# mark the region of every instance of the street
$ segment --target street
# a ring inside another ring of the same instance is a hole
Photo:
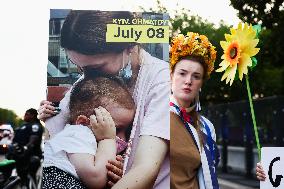
[[[226,180],[220,179],[218,179],[220,186],[221,189],[258,189],[253,187],[243,186],[244,185],[234,183]]]

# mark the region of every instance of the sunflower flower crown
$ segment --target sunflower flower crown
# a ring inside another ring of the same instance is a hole
[[[213,70],[214,70],[214,64],[216,57],[216,51],[214,46],[209,42],[208,38],[204,35],[199,35],[198,33],[188,32],[186,36],[185,37],[182,33],[172,39],[171,43],[170,52],[170,67],[172,71],[173,69],[177,62],[179,62],[183,57],[192,56],[196,56],[201,57],[205,60],[204,61],[208,68],[207,69],[206,77],[208,78]]]

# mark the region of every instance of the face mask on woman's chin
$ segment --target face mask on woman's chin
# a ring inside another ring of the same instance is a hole
[[[122,80],[126,82],[130,81],[130,80],[132,76],[132,70],[128,70],[124,68],[120,70],[118,74],[118,77],[122,79]]]
[[[129,60],[126,66],[121,69],[118,74],[118,78],[119,77],[124,81],[126,82],[130,81],[130,80],[132,76],[132,72],[131,61]]]

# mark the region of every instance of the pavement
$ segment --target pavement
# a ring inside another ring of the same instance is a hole
[[[219,171],[218,175],[218,179],[220,186],[221,189],[259,189],[259,181],[255,178],[247,179],[243,174],[239,173],[220,173]]]
[[[259,188],[247,186],[233,182],[221,179],[218,179],[219,183],[221,189],[257,189]]]

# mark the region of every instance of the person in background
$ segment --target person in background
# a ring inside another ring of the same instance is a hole
[[[36,109],[30,108],[25,112],[24,119],[25,123],[15,130],[15,134],[12,143],[11,147],[9,147],[9,151],[8,155],[7,155],[9,159],[14,159],[16,162],[16,167],[17,173],[21,179],[21,183],[23,186],[27,186],[27,174],[30,173],[35,179],[36,172],[40,165],[40,161],[42,158],[42,151],[41,147],[42,137],[44,129],[40,122],[40,121],[37,117],[38,114]]]

